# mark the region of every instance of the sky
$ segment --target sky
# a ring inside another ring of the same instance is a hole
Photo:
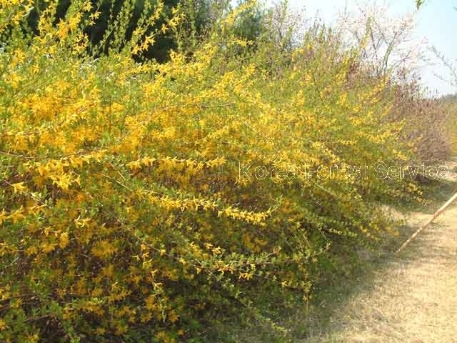
[[[387,6],[389,16],[402,16],[414,14],[415,26],[413,35],[413,39],[424,44],[424,48],[428,49],[433,46],[449,61],[451,61],[457,68],[457,9],[457,0],[426,0],[424,4],[419,11],[416,11],[415,0],[399,0],[395,1],[383,0],[377,0],[376,3],[382,5]],[[315,16],[316,14],[328,24],[332,24],[337,19],[337,14],[346,8],[350,11],[356,10],[358,5],[362,5],[369,0],[289,0],[290,7],[297,9],[305,9],[306,16]],[[430,52],[428,54],[430,61],[423,64],[417,71],[421,77],[423,84],[428,88],[430,95],[441,95],[457,93],[457,87],[439,79],[441,78],[450,78],[450,71]],[[277,2],[279,0],[267,0],[267,3]],[[369,2],[373,4],[373,0]]]

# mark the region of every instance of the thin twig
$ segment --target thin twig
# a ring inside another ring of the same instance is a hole
[[[457,193],[456,193],[437,211],[436,211],[434,215],[409,238],[395,253],[396,254],[397,254],[403,250],[408,244],[418,236],[418,234],[431,224],[435,219],[443,213],[445,209],[457,199]]]

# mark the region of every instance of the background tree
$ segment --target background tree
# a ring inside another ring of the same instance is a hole
[[[189,49],[201,40],[209,31],[214,30],[219,20],[236,7],[247,4],[250,0],[240,0],[235,6],[226,0],[163,0],[163,9],[159,19],[155,20],[150,26],[145,35],[154,33],[154,42],[146,51],[142,51],[139,58],[154,59],[160,62],[168,61],[170,49],[175,49],[181,44],[181,48]],[[94,16],[94,23],[84,30],[90,42],[90,47],[95,55],[106,53],[115,45],[116,33],[119,29],[114,23],[118,20],[125,20],[125,35],[121,39],[125,42],[130,40],[133,32],[142,16],[149,17],[159,6],[159,0],[92,0],[92,10],[88,15]],[[233,29],[235,35],[242,39],[254,41],[260,36],[264,28],[263,18],[265,10],[258,4],[256,5],[247,7],[237,19]],[[52,2],[41,0],[36,0],[35,5],[28,15],[28,24],[32,34],[38,35],[38,20],[40,13],[47,9]],[[55,26],[66,17],[72,3],[70,0],[56,0],[55,19]],[[160,31],[166,21],[172,20],[179,12],[182,16],[178,29],[175,33],[168,31],[164,32]]]
[[[159,0],[131,0],[127,1],[119,0],[92,0],[92,9],[90,15],[93,15],[95,19],[93,24],[84,30],[89,39],[91,48],[95,55],[108,52],[115,39],[115,28],[114,21],[121,20],[120,16],[125,16],[125,35],[122,39],[126,42],[130,40],[133,32],[139,21],[141,16],[147,17],[153,14],[159,5]],[[178,6],[190,3],[190,1],[184,0],[163,0],[163,9],[160,17],[151,24],[148,31],[145,34],[156,32],[154,44],[141,54],[143,58],[154,59],[162,62],[167,61],[170,49],[176,48],[176,38],[169,32],[161,32],[161,28],[166,21],[172,19],[174,15],[172,9]],[[39,34],[38,29],[38,20],[40,13],[50,6],[51,2],[43,0],[36,0],[35,5],[28,17],[28,23],[33,34]],[[195,29],[201,32],[206,24],[206,10],[210,2],[209,0],[192,1],[197,17],[187,16],[196,21]],[[57,5],[55,13],[55,25],[66,16],[71,4],[71,0],[56,0]],[[186,10],[191,10],[187,5]]]
[[[415,71],[420,64],[426,60],[425,53],[426,49],[426,45],[424,41],[418,41],[414,39],[414,31],[416,23],[415,18],[415,13],[403,16],[398,16],[394,17],[389,14],[389,9],[388,5],[382,5],[375,2],[369,4],[359,5],[357,11],[353,12],[346,11],[340,14],[337,30],[341,32],[348,45],[355,44],[362,47],[362,52],[363,64],[370,69],[378,77],[383,76],[392,71],[399,72],[403,75],[405,71],[411,72]]]

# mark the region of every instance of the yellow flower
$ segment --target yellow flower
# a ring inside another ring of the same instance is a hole
[[[96,332],[97,335],[101,335],[105,334],[105,330],[106,331],[104,328],[100,327],[98,327],[95,332]]]
[[[54,176],[50,177],[53,179],[53,183],[55,184],[63,190],[68,190],[72,183],[71,176],[68,174],[61,174],[63,175]]]
[[[69,28],[67,24],[63,21],[62,21],[58,23],[57,27],[58,27],[57,31],[57,35],[60,39],[64,39],[68,36]]]
[[[91,250],[92,254],[97,257],[102,258],[111,256],[116,250],[114,246],[107,240],[101,240],[94,245]]]
[[[1,226],[3,222],[7,219],[8,219],[8,217],[7,213],[3,208],[0,212],[0,224]]]
[[[92,9],[92,5],[91,2],[88,1],[83,7],[82,10],[88,12]]]
[[[24,182],[19,182],[21,183],[16,183],[12,184],[14,194],[15,193],[23,193],[27,191],[27,187],[24,184]]]
[[[6,329],[7,327],[8,329],[8,326],[4,320],[0,318],[0,331],[2,331]]]
[[[42,251],[46,254],[51,252],[55,250],[56,244],[51,242],[46,242],[41,245]]]
[[[12,223],[17,223],[19,221],[23,219],[25,219],[25,217],[23,213],[24,211],[22,207],[20,208],[9,215],[9,219],[10,219],[14,222]]]
[[[67,232],[65,232],[60,235],[59,245],[61,249],[64,249],[69,243],[69,236]]]

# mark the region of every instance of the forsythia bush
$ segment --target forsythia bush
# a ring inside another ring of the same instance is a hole
[[[40,14],[38,35],[29,34],[24,20],[34,1],[1,0],[0,19],[0,85],[0,340],[6,342],[174,342],[189,339],[216,313],[235,309],[266,320],[248,295],[258,289],[293,289],[307,297],[321,257],[340,244],[371,244],[383,234],[390,224],[379,209],[379,202],[388,197],[399,197],[415,191],[414,185],[399,177],[393,178],[372,168],[377,164],[388,166],[408,161],[410,148],[399,139],[404,124],[384,121],[392,102],[384,93],[385,81],[346,83],[351,64],[357,57],[357,50],[345,51],[324,31],[318,37],[308,36],[295,50],[284,52],[282,60],[271,59],[272,43],[250,50],[250,42],[242,41],[229,34],[238,14],[237,10],[220,19],[220,30],[189,52],[172,52],[170,63],[158,64],[153,61],[135,62],[134,57],[154,42],[154,32],[146,36],[146,24],[135,29],[129,42],[118,39],[118,46],[107,55],[92,57],[84,31],[96,15],[90,1],[73,1],[65,19],[55,23],[52,5]],[[178,13],[162,30],[173,32],[185,16]],[[122,31],[122,20],[117,21],[116,30]],[[152,20],[159,17],[160,5],[154,13]]]

